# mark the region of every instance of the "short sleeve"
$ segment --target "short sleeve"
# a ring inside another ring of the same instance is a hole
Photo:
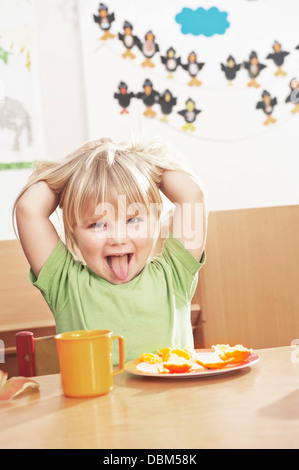
[[[204,264],[206,259],[206,254],[204,250],[200,261],[197,260],[182,244],[179,240],[175,238],[171,232],[170,232],[164,243],[162,254],[167,262],[171,267],[173,277],[173,281],[177,292],[179,292],[181,296],[189,301],[191,301],[195,291],[198,279],[198,272]]]
[[[55,248],[43,266],[37,278],[36,277],[31,268],[29,274],[29,279],[33,286],[38,287],[53,313],[59,313],[63,308],[68,298],[68,279],[70,268],[76,263],[72,255],[67,248],[64,243],[60,240]]]

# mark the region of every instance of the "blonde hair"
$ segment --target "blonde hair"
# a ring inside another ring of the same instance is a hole
[[[78,248],[74,233],[74,226],[81,223],[86,205],[93,202],[96,208],[98,203],[108,202],[116,206],[119,195],[125,195],[127,204],[142,203],[149,213],[150,204],[156,204],[161,208],[162,203],[159,187],[164,169],[170,169],[190,172],[185,166],[176,159],[166,145],[158,141],[117,144],[111,141],[100,139],[85,144],[59,162],[47,161],[42,161],[38,163],[28,182],[19,195],[15,202],[13,210],[13,220],[17,203],[26,190],[31,186],[40,181],[45,181],[53,191],[59,195],[59,206],[62,210],[65,239],[68,248],[75,253]],[[161,213],[160,209],[157,216],[159,221]]]

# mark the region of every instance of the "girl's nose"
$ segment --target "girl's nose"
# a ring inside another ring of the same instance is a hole
[[[108,243],[111,245],[125,245],[127,243],[127,239],[126,238],[116,237],[111,237],[108,239]]]
[[[115,224],[108,236],[108,241],[110,244],[117,245],[121,245],[126,244],[128,240],[127,233],[127,229],[126,225],[119,224]]]

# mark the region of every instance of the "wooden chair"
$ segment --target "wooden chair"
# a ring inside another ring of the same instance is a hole
[[[59,373],[59,366],[55,338],[54,336],[49,336],[34,338],[34,334],[29,331],[22,331],[16,334],[16,346],[18,366],[18,372],[20,376],[29,377]]]
[[[204,348],[218,343],[239,344],[255,349],[289,346],[294,339],[299,338],[299,223],[299,205],[229,210],[210,212],[208,234],[206,248],[207,260],[204,268],[200,270],[198,287],[196,293],[200,299],[201,319],[204,324]]]

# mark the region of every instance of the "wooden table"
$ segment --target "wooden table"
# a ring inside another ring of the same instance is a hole
[[[254,351],[261,357],[259,363],[251,367],[220,376],[189,380],[148,378],[139,377],[124,373],[114,378],[114,388],[108,395],[89,399],[74,399],[63,397],[59,375],[36,377],[41,389],[28,391],[8,403],[0,403],[0,448],[49,448],[144,449],[257,448],[299,448],[299,347],[291,346]]]

